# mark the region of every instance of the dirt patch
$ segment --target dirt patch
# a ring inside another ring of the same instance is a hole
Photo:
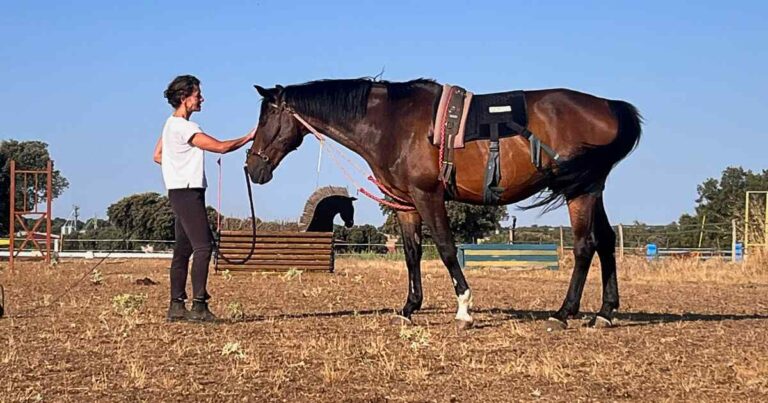
[[[403,262],[338,259],[336,274],[294,273],[290,275],[227,273],[210,275],[211,309],[221,317],[236,319],[213,325],[164,322],[168,301],[167,261],[106,263],[60,300],[53,299],[90,269],[95,261],[64,262],[53,268],[23,262],[12,272],[0,265],[0,283],[6,287],[6,317],[0,323],[0,401],[42,400],[49,401],[266,401],[568,401],[583,400],[766,401],[768,391],[768,272],[720,262],[682,266],[649,265],[641,262],[620,267],[621,314],[618,328],[596,330],[583,327],[587,320],[573,320],[565,333],[548,334],[542,330],[544,318],[561,304],[570,275],[569,270],[520,272],[486,268],[466,272],[473,290],[476,327],[462,335],[456,333],[453,320],[457,303],[446,271],[433,261],[424,264],[425,303],[412,328],[389,325],[392,311],[404,303],[407,279]],[[599,268],[592,269],[582,304],[584,312],[594,312],[600,305]],[[137,280],[147,278],[160,283],[156,286],[137,285]]]

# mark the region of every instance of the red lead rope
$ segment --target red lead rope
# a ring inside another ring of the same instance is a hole
[[[357,184],[350,174],[346,170],[337,159],[335,153],[341,155],[341,153],[333,147],[327,147],[331,152],[330,154],[332,158],[342,171],[345,176],[357,187],[359,192],[377,202],[397,210],[406,211],[411,211],[415,210],[415,206],[407,205],[408,201],[396,196],[391,192],[371,175],[368,176],[368,180],[375,184],[383,193],[401,203],[392,202],[376,196]],[[309,130],[323,145],[325,141],[325,136],[323,135],[296,113],[292,112],[293,116]],[[353,163],[354,166],[362,173],[362,169]],[[351,163],[350,159],[346,159]]]
[[[452,99],[453,95],[453,91],[449,91],[448,97],[446,101],[446,106],[442,116],[440,118],[440,122],[435,122],[440,124],[441,135],[440,142],[439,155],[439,159],[440,169],[442,169],[442,165],[445,161],[444,160],[445,138],[446,125],[445,125],[447,117],[450,103]]]

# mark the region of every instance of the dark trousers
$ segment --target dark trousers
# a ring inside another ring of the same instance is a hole
[[[168,192],[172,210],[175,216],[175,243],[170,272],[170,286],[171,300],[187,300],[187,295],[185,290],[190,256],[193,258],[191,278],[192,284],[193,300],[204,301],[210,298],[206,288],[213,243],[213,237],[210,230],[205,207],[205,189],[197,188],[189,188],[187,189],[172,189]]]

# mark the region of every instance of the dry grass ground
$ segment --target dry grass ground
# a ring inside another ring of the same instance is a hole
[[[6,287],[8,317],[0,320],[0,401],[532,401],[767,401],[768,395],[768,270],[760,263],[737,265],[719,262],[670,261],[660,265],[631,260],[620,267],[622,304],[619,328],[594,330],[582,327],[584,320],[574,320],[566,332],[548,334],[541,329],[549,311],[560,306],[571,271],[511,271],[484,269],[466,272],[474,293],[476,328],[457,336],[454,326],[455,299],[446,271],[434,261],[424,264],[425,308],[416,318],[416,327],[390,326],[390,312],[404,302],[407,277],[403,262],[338,259],[336,274],[211,274],[212,309],[221,316],[239,319],[213,325],[166,324],[168,262],[107,262],[77,288],[56,302],[52,299],[91,268],[95,261],[64,262],[53,268],[33,263],[20,263],[13,273],[0,263],[0,283]],[[599,268],[593,267],[581,307],[593,313],[600,305]],[[148,276],[159,285],[137,285],[136,280]],[[24,310],[54,302],[51,306],[24,314]]]

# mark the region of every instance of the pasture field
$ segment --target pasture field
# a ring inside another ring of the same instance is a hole
[[[446,271],[436,260],[424,263],[425,304],[412,327],[390,325],[391,312],[404,302],[407,278],[404,262],[339,257],[336,274],[302,273],[280,274],[210,273],[211,309],[226,321],[215,324],[166,323],[169,261],[107,261],[62,299],[54,298],[87,272],[97,261],[63,261],[51,269],[39,263],[19,263],[13,273],[0,262],[0,283],[6,287],[6,318],[0,320],[0,401],[288,401],[376,401],[440,402],[557,401],[767,401],[768,392],[768,268],[758,259],[744,265],[713,261],[674,260],[650,264],[640,259],[625,261],[619,267],[622,302],[619,327],[608,329],[584,328],[585,320],[573,320],[565,332],[547,333],[542,328],[549,311],[560,307],[571,271],[477,269],[466,272],[474,293],[475,328],[458,335],[454,327],[455,297]],[[600,305],[599,266],[590,272],[581,310],[593,313]],[[147,276],[158,285],[136,284]]]

